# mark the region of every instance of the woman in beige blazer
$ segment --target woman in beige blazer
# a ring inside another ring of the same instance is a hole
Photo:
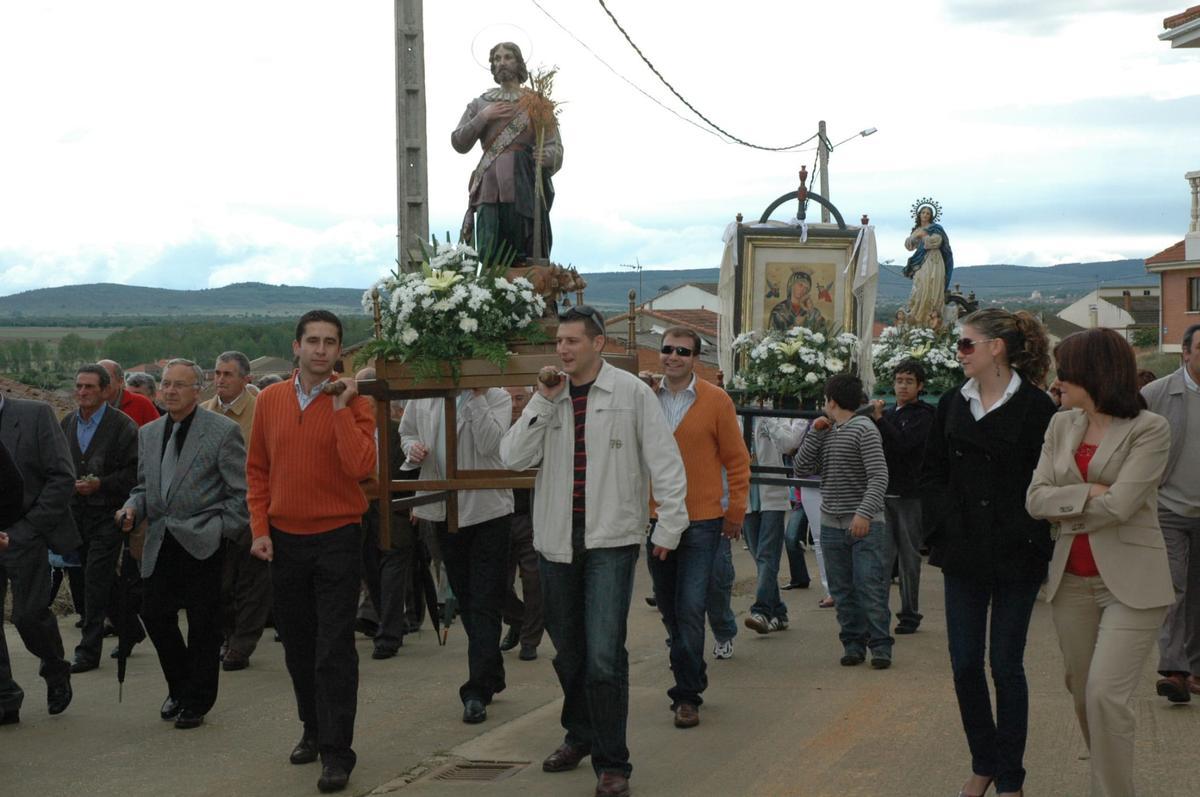
[[[1063,409],[1048,427],[1041,457],[1026,498],[1029,514],[1056,522],[1056,541],[1044,594],[1050,604],[1064,659],[1066,684],[1073,697],[1080,728],[1091,751],[1091,797],[1133,797],[1134,716],[1129,703],[1166,612],[1174,598],[1166,552],[1156,510],[1158,485],[1166,464],[1171,434],[1166,419],[1142,409],[1133,350],[1121,336],[1109,329],[1094,329],[1068,336],[1055,349]]]

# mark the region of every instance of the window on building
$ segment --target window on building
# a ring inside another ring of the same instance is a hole
[[[1200,277],[1188,277],[1188,289],[1187,293],[1188,299],[1187,308],[1189,312],[1200,312]]]

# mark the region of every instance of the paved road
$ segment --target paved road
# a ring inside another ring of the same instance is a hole
[[[763,638],[743,629],[732,660],[710,662],[710,685],[699,728],[684,731],[673,728],[665,692],[670,680],[658,613],[641,603],[649,582],[642,564],[630,623],[631,697],[629,740],[634,762],[633,791],[640,795],[794,795],[805,797],[955,794],[970,766],[950,682],[938,570],[925,569],[922,630],[898,642],[892,670],[840,667],[834,614],[816,607],[816,590],[785,592],[793,616],[790,630]],[[36,666],[10,625],[7,630],[16,676],[28,693],[20,725],[0,728],[0,795],[122,795],[315,795],[316,766],[293,767],[285,760],[300,731],[279,645],[265,639],[247,671],[222,674],[220,699],[203,728],[184,732],[156,718],[165,688],[151,647],[143,643],[131,659],[123,704],[116,701],[115,664],[107,658],[100,670],[74,677],[75,701],[64,715],[48,717]],[[381,662],[370,660],[371,641],[360,639],[361,681],[356,744],[359,760],[347,793],[420,797],[588,795],[595,784],[589,767],[554,775],[541,773],[539,761],[560,742],[558,690],[545,641],[538,661],[527,663],[506,655],[509,688],[497,697],[483,726],[461,724],[456,690],[465,673],[465,640],[457,623],[448,646],[440,649],[430,631],[408,638],[398,658]],[[1046,605],[1038,604],[1026,654],[1032,702],[1026,795],[1086,795],[1087,760],[1062,680],[1058,649]],[[1145,797],[1192,797],[1200,793],[1200,704],[1171,707],[1152,694],[1152,661],[1139,694],[1137,760],[1139,793]],[[462,759],[532,762],[506,779],[486,785],[431,780],[438,766]],[[743,615],[749,605],[750,557],[738,549],[736,610]],[[72,647],[79,633],[64,619],[63,638]]]

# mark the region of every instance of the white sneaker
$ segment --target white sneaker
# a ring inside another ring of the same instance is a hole
[[[771,619],[769,623],[769,630],[772,632],[782,631],[788,628],[788,621],[777,617]]]
[[[718,641],[714,643],[713,654],[714,658],[720,660],[731,659],[733,655],[733,639],[722,642]]]
[[[751,613],[744,621],[744,625],[748,628],[760,634],[767,634],[770,630],[770,622],[764,615],[757,613]]]

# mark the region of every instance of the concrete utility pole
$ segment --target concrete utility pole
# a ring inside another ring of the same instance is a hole
[[[827,201],[831,201],[829,194],[829,176],[828,172],[829,150],[825,120],[819,121],[818,148],[820,179],[820,195]],[[821,209],[821,223],[829,223],[831,219],[829,209],[822,204]]]
[[[397,257],[402,270],[414,270],[422,259],[418,241],[429,242],[426,110],[425,93],[423,21],[423,0],[394,0],[396,91],[397,203],[398,224]]]

